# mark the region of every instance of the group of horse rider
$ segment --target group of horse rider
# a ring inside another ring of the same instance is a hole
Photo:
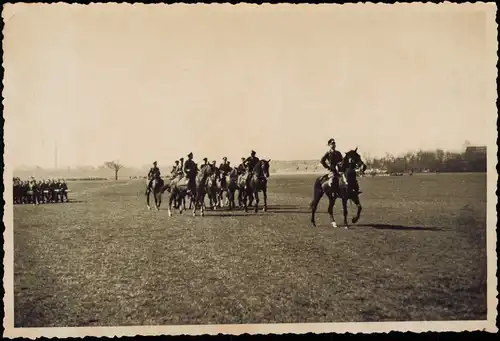
[[[25,203],[39,203],[62,202],[65,197],[68,201],[67,195],[68,187],[64,179],[44,179],[36,180],[33,176],[26,180],[24,180],[18,177],[13,177],[13,187],[14,203],[20,204]]]
[[[192,152],[187,155],[187,159],[181,158],[175,162],[170,173],[170,180],[180,176],[184,176],[191,182],[193,182],[198,172],[206,167],[210,167],[217,178],[221,179],[221,185],[226,187],[227,183],[226,177],[235,169],[238,175],[247,174],[246,181],[248,183],[252,176],[255,165],[260,161],[254,150],[252,150],[250,156],[246,158],[244,157],[241,158],[241,163],[234,169],[231,165],[230,161],[227,160],[227,156],[222,158],[222,162],[217,168],[217,163],[214,159],[210,164],[207,157],[203,157],[203,162],[199,168],[197,164],[193,159],[194,156]],[[161,173],[158,167],[157,161],[155,161],[147,176],[149,181],[146,191],[149,190],[153,179],[161,177]]]
[[[199,167],[193,160],[193,153],[189,153],[185,162],[183,157],[176,161],[171,171],[171,180],[181,175],[192,181],[199,170],[206,166],[211,167],[215,174],[221,178],[222,184],[225,184],[226,177],[233,169],[227,157],[223,157],[223,161],[217,168],[216,161],[209,163],[207,157],[203,158],[203,164]],[[342,173],[343,180],[347,182],[345,175],[346,169],[342,169],[344,158],[341,152],[336,149],[336,142],[334,138],[330,138],[327,143],[329,148],[327,152],[321,157],[320,162],[323,167],[329,172],[329,180],[331,184],[338,184]],[[248,182],[253,173],[253,169],[260,160],[253,149],[250,156],[246,158],[242,156],[241,163],[236,167],[237,175],[247,174],[246,181]],[[149,189],[153,178],[161,176],[156,160],[149,172],[148,177],[149,181],[148,188]],[[352,187],[358,194],[362,193],[360,190],[358,181],[354,180]],[[361,167],[361,172],[365,172],[367,167],[359,158],[357,166]]]

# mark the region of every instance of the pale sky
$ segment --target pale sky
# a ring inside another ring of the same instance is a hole
[[[48,168],[54,165],[54,143],[58,142],[59,166],[96,165],[114,159],[131,166],[149,164],[154,160],[168,164],[192,151],[197,162],[204,157],[219,160],[225,155],[234,163],[255,148],[257,156],[275,159],[319,159],[326,150],[327,138],[334,137],[341,153],[359,146],[360,153],[378,157],[387,152],[396,154],[420,148],[460,149],[466,139],[475,144],[489,144],[496,117],[496,72],[495,37],[488,33],[487,24],[491,19],[483,11],[435,6],[324,6],[138,5],[117,5],[15,4],[4,12],[5,117],[6,147],[13,165],[37,165]]]

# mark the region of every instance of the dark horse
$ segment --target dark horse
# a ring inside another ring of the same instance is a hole
[[[165,190],[164,185],[164,180],[159,177],[155,177],[152,181],[151,186],[146,190],[147,204],[148,210],[150,210],[151,209],[150,204],[150,196],[151,192],[153,193],[155,204],[155,208],[158,212],[161,204],[161,199],[162,195]]]
[[[253,168],[253,173],[249,181],[247,186],[245,186],[244,197],[243,199],[245,212],[249,211],[248,210],[247,199],[255,198],[255,205],[254,212],[258,212],[259,198],[258,193],[262,191],[264,200],[263,211],[267,211],[267,180],[270,176],[269,171],[269,166],[270,160],[261,159]]]
[[[344,223],[346,230],[349,226],[347,216],[348,215],[347,206],[348,201],[351,200],[357,205],[357,214],[352,220],[353,225],[359,220],[362,208],[357,190],[356,167],[364,164],[356,149],[346,153],[343,159],[339,164],[339,169],[340,177],[336,180],[331,181],[329,174],[316,178],[314,185],[314,196],[310,206],[312,211],[311,218],[312,227],[315,227],[315,214],[320,200],[325,193],[329,200],[328,212],[330,216],[332,226],[337,227],[333,213],[333,209],[336,200],[339,196],[342,200]]]

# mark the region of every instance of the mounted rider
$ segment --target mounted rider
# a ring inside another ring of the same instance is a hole
[[[184,170],[184,158],[182,157],[179,159],[180,163],[179,167],[177,169],[177,175],[180,176],[184,175],[183,168]]]
[[[204,167],[209,166],[208,159],[207,157],[204,157],[202,161],[203,161],[203,163],[200,167],[200,170],[203,170]]]
[[[243,164],[247,170],[246,184],[248,187],[251,177],[253,176],[253,172],[254,168],[260,160],[256,156],[255,157],[256,153],[253,149],[251,152],[251,156],[246,159],[245,160]]]
[[[175,164],[172,168],[171,173],[171,179],[173,179],[177,177],[179,172],[179,160],[175,160]]]
[[[212,167],[213,174],[215,174],[217,178],[219,175],[219,170],[216,165],[216,160],[213,160],[211,164],[210,165],[211,169]]]
[[[236,167],[237,169],[238,175],[244,174],[245,172],[245,167],[244,162],[245,164],[245,159],[243,156],[241,159],[241,163]]]
[[[193,192],[192,188],[195,188],[196,184],[197,166],[195,162],[193,160],[193,153],[190,152],[188,155],[188,158],[184,164],[184,166],[183,170],[188,180],[188,192]]]
[[[153,167],[151,168],[150,169],[147,176],[148,180],[148,186],[147,184],[146,194],[147,196],[147,192],[150,190],[152,183],[152,181],[155,179],[160,179],[161,175],[159,168],[157,166],[157,161],[154,161],[153,163]]]
[[[328,145],[330,148],[323,156],[320,161],[321,165],[332,173],[330,173],[329,185],[332,186],[334,182],[338,185],[338,180],[339,172],[338,165],[342,162],[343,158],[342,154],[336,150],[336,144],[335,139],[331,138],[328,141]]]
[[[230,168],[230,164],[227,160],[227,157],[223,157],[223,163],[220,164],[219,169],[221,173],[222,177],[221,178],[221,184],[222,186],[226,186],[227,184],[226,178],[232,170],[231,166]]]

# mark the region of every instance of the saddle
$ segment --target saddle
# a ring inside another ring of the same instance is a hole
[[[321,184],[329,183],[327,184],[330,186],[332,186],[334,177],[332,173],[326,173],[328,174],[324,174],[320,179]],[[344,173],[341,173],[337,176],[338,180],[339,188],[341,188],[342,189],[347,187],[347,181],[346,177]]]

